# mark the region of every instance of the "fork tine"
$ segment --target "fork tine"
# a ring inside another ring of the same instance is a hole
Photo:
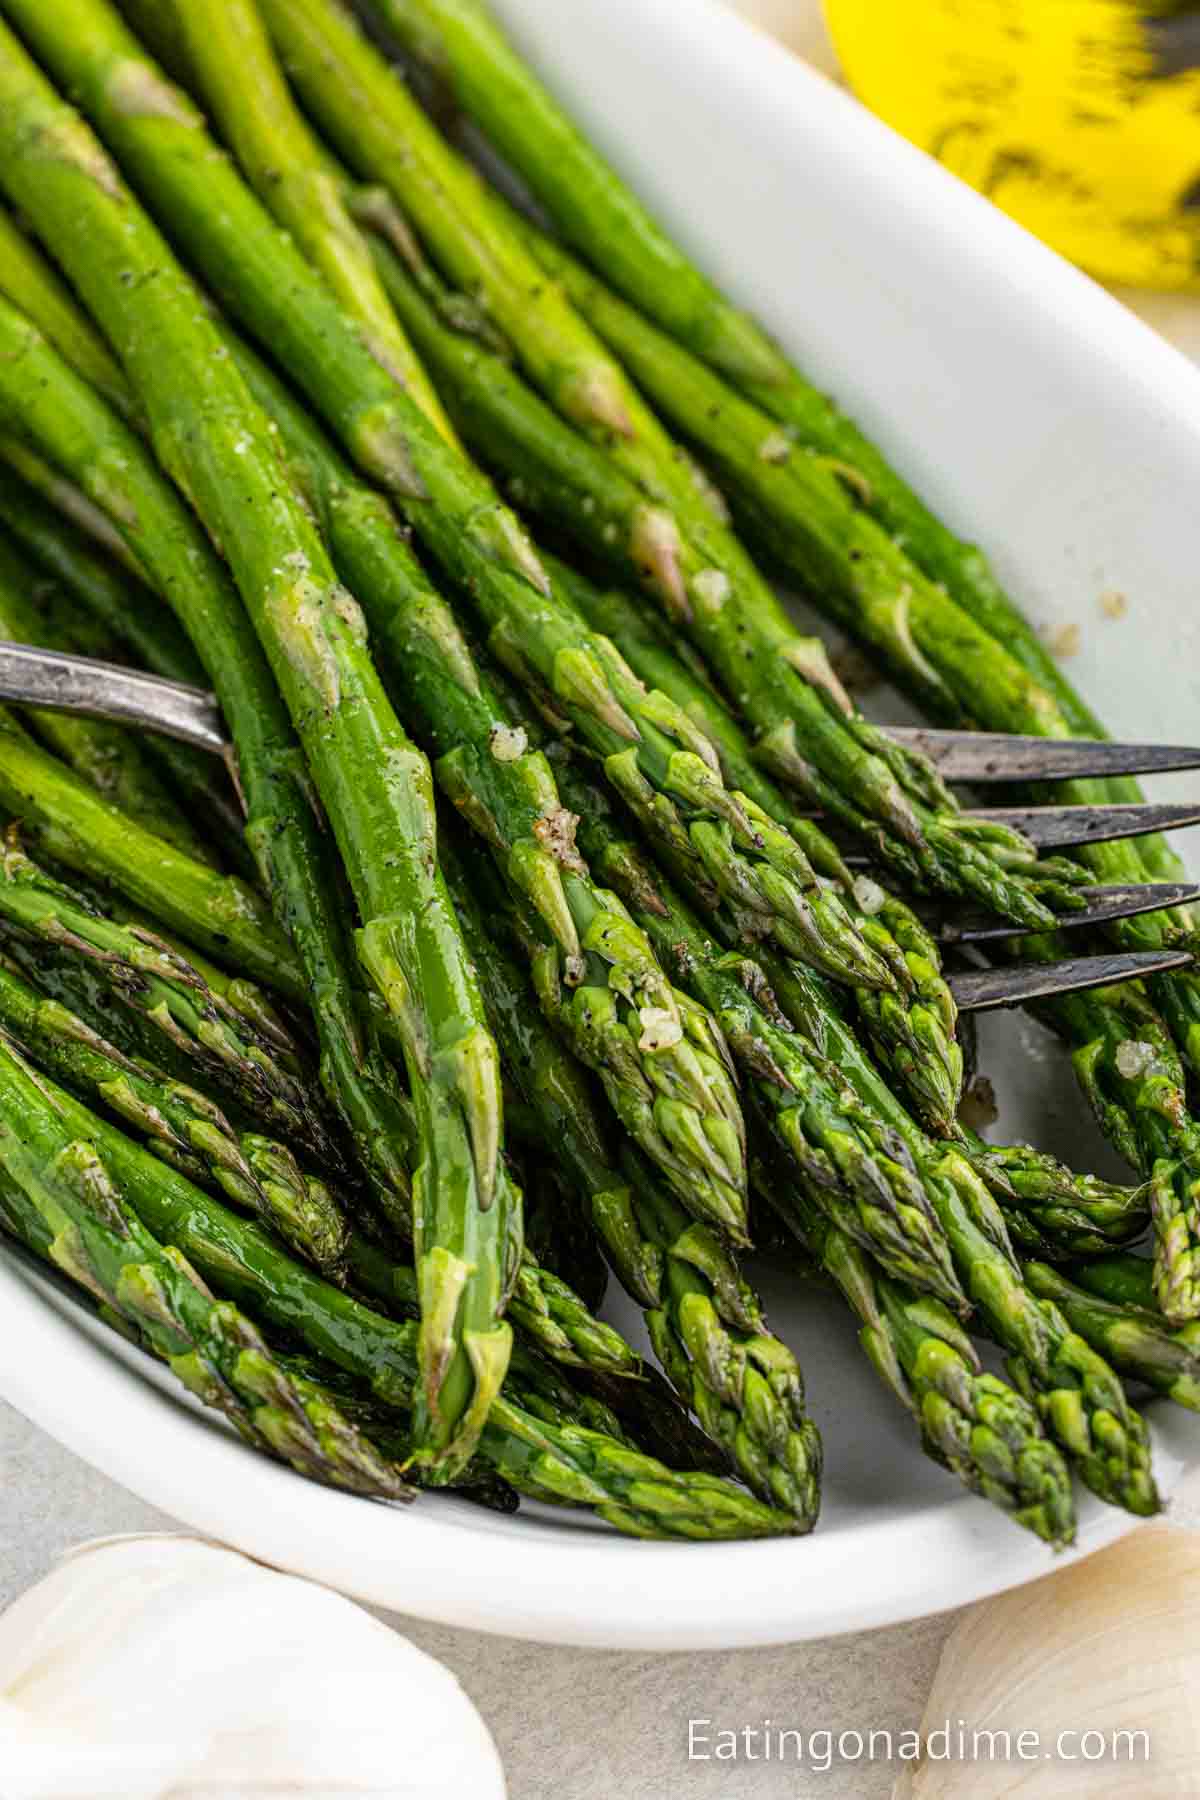
[[[1146,774],[1200,768],[1200,747],[1128,744],[1105,741],[1048,739],[1035,736],[888,726],[887,735],[931,760],[944,780],[979,784]]]
[[[229,748],[215,696],[202,689],[96,659],[0,640],[0,699],[93,716],[152,729],[219,755]]]
[[[1185,951],[1145,951],[1094,955],[1043,964],[960,972],[948,976],[949,985],[960,1011],[973,1012],[1014,1006],[1068,992],[1089,989],[1191,966],[1194,958]]]
[[[1058,921],[1060,928],[1098,925],[1146,913],[1194,904],[1200,901],[1200,885],[1184,883],[1135,883],[1079,889],[1087,904],[1077,911],[1062,914]],[[933,922],[936,936],[944,944],[976,942],[1009,938],[1019,934],[1012,924],[991,914],[935,916]]]
[[[1180,829],[1200,823],[1200,805],[1142,803],[1063,806],[1004,807],[972,809],[963,816],[1014,827],[1040,849],[1061,849]]]

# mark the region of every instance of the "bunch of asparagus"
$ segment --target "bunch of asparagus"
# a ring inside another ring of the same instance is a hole
[[[1144,1515],[1158,1508],[1147,1430],[1122,1377],[1196,1406],[1200,1223],[1185,1075],[1200,1068],[1200,992],[1187,974],[1054,1007],[1087,1093],[1147,1185],[1121,1189],[1026,1146],[986,1145],[958,1121],[964,1065],[952,995],[913,896],[967,897],[1051,946],[1084,881],[1161,877],[1170,853],[1156,842],[1043,860],[1020,834],[970,820],[930,766],[860,716],[816,639],[800,637],[752,557],[761,550],[848,625],[937,718],[1054,736],[1099,729],[975,553],[933,518],[874,449],[688,261],[518,59],[477,0],[372,0],[373,27],[435,81],[438,124],[339,0],[0,0],[0,328],[0,635],[209,682],[233,740],[227,766],[110,724],[47,712],[0,712],[0,1227],[257,1446],[308,1476],[386,1500],[445,1485],[491,1505],[578,1504],[631,1534],[709,1538],[809,1531],[819,1516],[822,1450],[795,1355],[768,1325],[747,1258],[801,1247],[856,1316],[862,1346],[936,1461],[1054,1546],[1074,1536],[1073,1470],[1100,1498]],[[464,121],[541,204],[537,223],[508,204],[456,147]],[[599,1311],[604,1260],[635,1305],[662,1373]],[[855,879],[814,808],[866,850],[873,874]],[[1121,929],[1158,944],[1191,922],[1157,915]],[[1000,1345],[1007,1372],[984,1373],[972,1332]],[[1127,1254],[1153,1225],[1155,1262]]]

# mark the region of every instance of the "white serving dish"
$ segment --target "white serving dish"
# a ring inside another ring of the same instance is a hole
[[[701,259],[796,352],[891,451],[933,502],[989,546],[1002,574],[1041,624],[1079,623],[1083,644],[1071,668],[1116,731],[1166,740],[1194,740],[1200,719],[1200,614],[1195,603],[1200,551],[1200,376],[1113,301],[806,68],[711,0],[499,0],[497,9],[564,98]],[[462,1626],[575,1645],[672,1649],[767,1644],[885,1624],[961,1603],[1046,1573],[1054,1557],[922,1458],[910,1427],[858,1354],[849,1313],[830,1297],[790,1297],[768,1276],[771,1317],[800,1351],[827,1453],[821,1528],[808,1540],[690,1546],[629,1542],[572,1517],[527,1511],[506,1520],[440,1497],[394,1512],[319,1489],[253,1455],[190,1409],[54,1296],[0,1260],[0,1393],[90,1462],[176,1517],[259,1556],[383,1605]],[[1000,1089],[1003,1131],[1111,1168],[1060,1054],[1029,1025],[1006,1019],[984,1033],[985,1064]],[[1200,1420],[1152,1406],[1163,1488],[1200,1462]],[[1132,1521],[1083,1497],[1078,1555],[1112,1540]],[[1130,602],[1119,623],[1103,617],[1098,597],[1115,588]]]

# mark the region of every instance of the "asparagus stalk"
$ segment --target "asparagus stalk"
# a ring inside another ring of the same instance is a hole
[[[828,1059],[879,1123],[894,1130],[913,1158],[953,1256],[955,1270],[991,1334],[1009,1351],[1009,1370],[1015,1383],[1036,1405],[1049,1430],[1098,1496],[1141,1515],[1158,1508],[1145,1423],[1130,1405],[1118,1379],[1051,1306],[1040,1305],[1022,1283],[1004,1219],[991,1195],[956,1147],[935,1145],[921,1132],[873,1068],[819,981],[803,970],[763,957],[764,974],[786,1018]]]
[[[1097,717],[1073,689],[1043,641],[1000,585],[979,549],[958,539],[925,505],[853,423],[787,359],[761,328],[734,307],[673,242],[611,165],[586,141],[545,88],[513,52],[479,0],[376,0],[376,11],[415,57],[430,65],[519,171],[565,237],[638,310],[769,417],[784,423],[784,433],[757,437],[754,442],[776,441],[782,454],[790,441],[809,450],[808,466],[845,479],[853,496],[960,611],[991,636],[1053,702],[1069,733],[1089,737],[1106,735]],[[1182,866],[1163,838],[1157,837],[1119,848],[1116,854],[1139,856],[1150,879],[1177,878]],[[1135,781],[1105,782],[1095,797],[1136,801],[1141,794]],[[625,353],[595,313],[588,319],[621,355]],[[903,654],[903,633],[895,643],[915,678],[918,660]],[[975,700],[992,704],[992,688],[979,686]],[[614,330],[620,315],[608,309]]]
[[[371,660],[360,610],[337,580],[323,543],[298,497],[281,483],[269,426],[246,389],[196,291],[91,134],[56,96],[14,41],[3,47],[2,82],[11,129],[0,134],[0,175],[61,259],[119,351],[162,453],[225,548],[240,592],[295,724],[357,901],[361,923],[354,939],[363,976],[392,1011],[401,1029],[421,1144],[415,1224],[417,1265],[422,1282],[422,1387],[414,1414],[415,1453],[432,1474],[452,1475],[470,1458],[492,1394],[499,1390],[512,1339],[501,1317],[504,1301],[503,1249],[520,1207],[500,1161],[502,1114],[495,1049],[483,1023],[481,1002],[437,867],[429,766],[401,729]],[[43,133],[60,147],[49,162],[37,149]],[[88,219],[86,258],[79,256],[78,220]],[[91,9],[84,0],[74,23],[84,25]]]
[[[145,829],[199,861],[214,864],[214,855],[182,813],[136,734],[109,721],[36,707],[23,715],[39,740],[100,795]],[[74,649],[75,608],[65,595],[47,592],[47,586],[0,536],[0,636],[14,642],[62,650]]]
[[[894,975],[892,989],[855,988],[858,1018],[875,1054],[902,1088],[924,1123],[938,1135],[953,1135],[962,1082],[962,1052],[955,1040],[956,1007],[941,973],[937,947],[901,898],[870,883],[871,912],[864,910],[857,888],[832,841],[810,820],[797,818],[786,796],[755,759],[748,737],[702,673],[676,654],[666,634],[621,591],[603,589],[555,561],[554,573],[593,627],[609,636],[641,678],[668,693],[708,735],[716,748],[727,783],[798,840],[821,883],[822,907],[834,905],[852,920],[859,936]],[[720,912],[715,917],[728,943],[738,941]]]
[[[332,1193],[348,1179],[339,1147],[323,1128],[318,1114],[286,1106],[289,1095],[305,1096],[290,1071],[293,1058],[279,1022],[245,983],[228,983],[160,939],[104,918],[37,869],[10,841],[3,862],[8,878],[0,887],[0,916],[21,933],[5,942],[27,979],[0,964],[0,1023],[9,1004],[11,1025],[46,1067],[73,1086],[87,1088],[186,1173],[268,1219],[291,1246],[330,1276],[342,1279],[347,1263],[373,1293],[401,1299],[408,1310],[420,1310],[414,1272],[348,1231]],[[596,1318],[570,1287],[525,1252],[516,1275],[511,1304],[513,1320],[554,1359],[604,1375],[629,1374],[638,1360],[616,1330]],[[391,1148],[405,1177],[393,1195],[388,1224],[407,1242],[413,1234],[407,1167],[416,1161],[416,1131],[407,1102],[398,1105]],[[238,1114],[273,1134],[281,1129],[322,1169],[321,1177],[299,1166],[290,1150],[263,1131],[235,1129],[202,1090],[216,1085],[228,1094]],[[107,1004],[113,997],[148,1029],[130,1036]],[[68,956],[68,969],[44,967],[46,947]],[[108,975],[97,996],[91,971]],[[27,937],[33,954],[21,954]]]
[[[962,541],[939,521],[852,422],[786,358],[761,327],[736,308],[671,239],[617,171],[585,138],[504,38],[481,0],[374,0],[374,9],[410,53],[433,68],[531,188],[563,235],[635,307],[787,428],[787,435],[829,466],[850,471],[860,500],[935,583],[939,583],[1055,698],[1073,733],[1088,737],[1103,735],[1101,725],[1072,688],[1046,647],[999,585],[978,548]]]
[[[153,1235],[128,1204],[118,1175],[89,1135],[72,1137],[53,1113],[39,1082],[7,1038],[0,1040],[0,1164],[39,1213],[52,1237],[49,1253],[56,1264],[132,1324],[196,1397],[221,1411],[247,1441],[288,1463],[306,1476],[378,1498],[406,1499],[412,1494],[397,1472],[317,1391],[293,1380],[276,1364],[254,1323],[227,1301],[217,1300],[183,1253]],[[40,1134],[30,1129],[32,1118],[48,1111],[56,1129]]]
[[[1069,1325],[1053,1303],[1039,1300],[1023,1282],[1003,1219],[989,1193],[954,1146],[933,1146],[908,1118],[814,978],[799,969],[771,966],[770,979],[789,1016],[816,1041],[871,1112],[892,1126],[917,1157],[926,1190],[951,1249],[955,1267],[989,1334],[1007,1350],[1009,1373],[1088,1486],[1103,1499],[1144,1517],[1158,1511],[1148,1430],[1111,1367]]]
[[[1026,1144],[992,1145],[966,1131],[963,1148],[973,1167],[1000,1201],[1012,1238],[1023,1253],[1054,1262],[1099,1254],[1139,1239],[1151,1221],[1144,1189],[1114,1184],[1089,1173],[1076,1173],[1051,1156]]]
[[[237,1131],[220,1107],[201,1092],[128,1057],[60,1003],[41,994],[0,963],[0,1024],[32,1057],[63,1080],[114,1111],[155,1150],[202,1184],[215,1187],[237,1206],[256,1214],[291,1248],[333,1280],[342,1278],[348,1227],[328,1186],[304,1172],[286,1146],[259,1134]]]
[[[264,656],[234,589],[198,525],[139,441],[23,319],[0,304],[0,369],[0,403],[124,534],[149,582],[167,600],[202,659],[235,738],[238,781],[247,809],[246,832],[275,911],[298,948],[298,960],[282,953],[279,933],[265,933],[257,964],[273,987],[291,981],[290,992],[311,1002],[320,1042],[322,1083],[344,1118],[371,1179],[376,1202],[385,1215],[407,1217],[408,1173],[395,1148],[398,1124],[394,1077],[378,1045],[376,1029],[362,1014],[357,974],[344,918],[344,902],[326,836],[320,829],[301,752]]]
[[[592,1311],[598,1311],[609,1289],[609,1270],[593,1232],[586,1199],[562,1178],[556,1165],[542,1156],[543,1145],[533,1115],[510,1085],[506,1085],[505,1103],[510,1155],[518,1157],[519,1180],[524,1198],[526,1245],[537,1260],[554,1274],[568,1281]]]
[[[1067,1035],[1076,1073],[1106,1135],[1145,1180],[1145,1192],[1155,1236],[1155,1287],[1159,1308],[1174,1325],[1200,1316],[1200,1127],[1188,1110],[1184,1067],[1162,1019],[1137,983],[1122,986],[1058,998],[1048,1019]]]
[[[0,206],[0,291],[21,311],[37,321],[41,330],[66,359],[123,417],[132,420],[137,412],[131,391],[111,352],[83,315],[66,285],[4,208]]]
[[[686,845],[683,815],[724,819],[752,838],[737,807],[724,791],[706,742],[662,696],[647,695],[606,645],[593,639],[555,593],[522,529],[481,476],[451,450],[368,352],[325,287],[273,226],[209,139],[185,97],[170,87],[101,0],[77,0],[89,29],[59,31],[60,19],[23,11],[17,16],[47,62],[81,95],[141,187],[184,234],[190,252],[221,295],[307,393],[370,477],[395,497],[443,569],[479,601],[497,647],[539,684],[607,765],[607,774]],[[131,73],[164,101],[151,117],[122,98]]]
[[[54,513],[67,519],[90,540],[130,574],[136,576],[140,574],[139,564],[109,514],[79,486],[21,438],[0,430],[0,458]],[[16,308],[23,318],[23,309]]]
[[[252,390],[278,427],[290,473],[322,526],[340,574],[363,604],[388,682],[412,730],[429,753],[441,789],[490,848],[503,878],[534,905],[546,932],[531,944],[542,999],[555,1013],[580,1057],[600,1075],[620,1117],[687,1198],[704,1201],[735,1230],[744,1218],[745,1175],[740,1111],[717,1027],[672,991],[647,939],[596,886],[574,844],[574,821],[560,801],[549,762],[512,726],[505,700],[473,655],[453,616],[404,541],[388,502],[355,474],[262,363],[231,337],[229,341]]]
[[[623,595],[599,590],[575,575],[569,587],[596,628],[606,630],[639,674],[663,687],[706,729],[719,749],[727,780],[740,787],[754,781],[753,764],[743,735],[702,681],[682,666],[654,628],[640,623]],[[994,1155],[979,1170],[1006,1200],[1036,1200],[1043,1209],[1038,1221],[1026,1205],[1006,1207],[1007,1218],[1027,1250],[1046,1255],[1064,1231],[1078,1254],[1101,1233],[1101,1244],[1136,1236],[1143,1214],[1140,1203],[1095,1191],[1089,1194],[1043,1163],[1036,1173],[1026,1165],[1022,1186],[1016,1181],[1019,1156],[1011,1156],[1004,1176]],[[1087,1004],[1074,1005],[1069,996],[1046,1007],[1046,1017],[1073,1045],[1077,1071],[1102,1126],[1119,1149],[1144,1171],[1161,1152],[1162,1128],[1145,1117],[1126,1083],[1109,1071],[1109,1103],[1098,1103],[1094,1043],[1103,1038],[1111,1058],[1119,1044],[1141,1034],[1129,1020],[1125,989],[1090,995]],[[892,1011],[888,997],[858,996],[860,1020],[877,1057],[895,1078],[908,1073],[907,1093],[924,1122],[945,1130],[954,1126],[950,1098],[957,1100],[956,1062],[938,1054],[937,1022],[954,1015],[948,993],[926,958],[911,965],[919,990],[929,996],[928,1012],[913,1019],[915,1047],[907,1059],[896,1056],[878,1026]],[[1176,1307],[1189,1306],[1195,1213],[1187,1171],[1187,1144],[1192,1128],[1179,1075],[1165,1116],[1181,1147],[1179,1157],[1160,1166],[1157,1212],[1163,1282],[1173,1285]],[[816,837],[811,823],[794,822],[816,866],[827,874],[837,872],[837,855]],[[1166,1028],[1143,999],[1134,1008],[1158,1040],[1167,1038]],[[1024,939],[1022,955],[1060,955],[1050,940]],[[768,789],[748,788],[778,818],[779,799]],[[902,904],[887,898],[877,920],[892,921]],[[1160,1149],[1140,1153],[1130,1139],[1140,1133]],[[775,980],[777,995],[786,998],[785,985]],[[911,942],[911,927],[901,929]]]
[[[805,1239],[861,1322],[860,1343],[876,1370],[916,1420],[925,1452],[1025,1527],[1058,1548],[1075,1540],[1075,1515],[1069,1474],[1057,1447],[1045,1437],[1036,1409],[998,1377],[983,1371],[970,1337],[946,1307],[928,1295],[918,1295],[880,1272],[857,1244],[799,1197]]]
[[[407,1410],[418,1386],[418,1325],[392,1323],[292,1259],[253,1222],[234,1213],[68,1095],[47,1077],[3,1086],[3,1101],[19,1141],[45,1166],[77,1140],[95,1148],[127,1205],[160,1241],[173,1242],[204,1279],[277,1332],[358,1380],[385,1405]],[[520,1491],[589,1507],[625,1532],[685,1538],[758,1536],[792,1531],[792,1520],[714,1475],[671,1470],[607,1436],[571,1424],[542,1421],[503,1396],[494,1400],[479,1441],[481,1458]]]
[[[1200,1411],[1200,1325],[1195,1321],[1173,1330],[1152,1306],[1106,1299],[1063,1271],[1032,1259],[1024,1264],[1025,1280],[1033,1291],[1056,1305],[1074,1329],[1124,1375],[1142,1382],[1181,1405]],[[1152,1299],[1151,1282],[1147,1283],[1146,1300]]]
[[[751,1488],[764,1501],[791,1513],[802,1530],[812,1528],[818,1512],[821,1459],[820,1435],[805,1413],[802,1375],[791,1351],[769,1331],[757,1296],[716,1234],[693,1219],[657,1185],[643,1160],[633,1150],[618,1158],[607,1148],[612,1132],[585,1074],[528,1003],[528,989],[521,972],[489,930],[461,865],[452,858],[447,866],[456,904],[482,977],[490,1016],[507,1066],[531,1114],[540,1143],[549,1147],[573,1187],[586,1196],[597,1231],[618,1277],[644,1312],[655,1351],[675,1389]]]
[[[635,541],[644,557],[651,555],[658,530],[657,514],[598,450],[565,426],[528,391],[504,360],[445,324],[430,300],[400,268],[389,250],[381,246],[378,253],[389,291],[469,437],[489,455],[496,438],[473,427],[476,410],[507,425],[515,419],[537,436],[543,463],[555,471],[568,515],[585,519],[590,538],[603,544],[614,529]],[[745,916],[750,930],[772,932],[784,946],[837,978],[882,988],[890,985],[890,972],[855,931],[841,906],[823,895],[808,862],[792,836],[746,792],[735,791],[734,798],[751,831],[699,818],[690,825],[686,847],[673,832],[655,834],[659,850],[680,876],[713,905],[725,902]],[[552,575],[577,610],[583,611],[565,567],[546,559]],[[562,470],[579,463],[582,477],[567,489]],[[643,825],[655,831],[656,814],[642,806]],[[528,498],[528,489],[518,480],[513,482],[514,498]],[[510,460],[497,454],[497,466],[511,466]]]
[[[803,584],[818,605],[877,654],[898,685],[943,722],[1057,738],[1077,735],[1053,685],[1043,683],[940,585],[926,574],[856,499],[835,470],[779,433],[771,418],[607,289],[535,227],[522,222],[521,229],[543,268],[563,283],[572,300],[653,401],[717,474],[755,542],[761,542],[775,563]],[[1134,839],[1091,846],[1079,853],[1096,880],[1113,884],[1150,879],[1152,872]],[[1167,913],[1116,922],[1111,933],[1130,948],[1158,948],[1187,924]],[[1093,804],[1117,797],[1112,783],[1092,780],[1057,784],[1056,799],[1074,804]],[[1192,985],[1184,981],[1180,1001],[1194,1025],[1197,1010]],[[1136,783],[1120,783],[1125,798],[1137,797]],[[1152,862],[1161,866],[1161,852],[1151,850]]]
[[[513,1282],[507,1317],[519,1332],[514,1352],[533,1347],[545,1360],[619,1385],[625,1378],[643,1376],[642,1361],[616,1328],[597,1318],[570,1285],[542,1266],[525,1245]],[[347,1239],[347,1267],[351,1287],[375,1303],[406,1317],[420,1313],[419,1285],[411,1263],[398,1261],[359,1231],[351,1229]],[[595,1423],[595,1418],[583,1418],[583,1423]]]
[[[895,1129],[862,1104],[823,1045],[796,1032],[778,1007],[759,965],[743,953],[721,954],[686,905],[632,843],[624,839],[601,797],[573,771],[563,770],[562,788],[581,816],[581,839],[593,865],[609,881],[667,961],[721,1024],[757,1109],[816,1202],[890,1273],[963,1309],[964,1294],[951,1265],[949,1250],[910,1149]]]
[[[376,250],[393,303],[440,383],[462,432],[490,464],[508,476],[513,497],[642,585],[677,614],[690,594],[695,603],[684,622],[763,736],[762,759],[770,761],[772,721],[780,693],[768,705],[762,672],[767,644],[760,633],[770,611],[776,636],[765,659],[769,686],[773,664],[789,667],[788,681],[817,654],[791,632],[774,598],[756,577],[756,605],[750,622],[732,604],[733,592],[708,550],[672,528],[669,515],[604,453],[566,425],[491,348],[456,329],[388,246]],[[803,766],[794,755],[778,772],[875,845],[908,880],[922,886],[953,886],[935,848],[883,828],[869,801],[855,796],[838,764],[806,742]],[[1028,921],[1037,914],[1025,909],[1031,892],[1063,906],[1072,903],[1063,881],[1082,879],[1059,861],[1035,865],[1028,845],[981,833],[970,821],[959,819],[954,830],[1025,874],[1012,893],[975,857],[967,857],[979,897]],[[878,755],[894,760],[895,746],[855,720],[860,739],[869,737]],[[940,789],[924,793],[938,805],[951,803]],[[497,208],[495,197],[479,196],[485,208]],[[952,861],[960,855],[958,841],[946,852]],[[935,822],[925,836],[942,830]]]
[[[1070,1276],[1075,1283],[1101,1298],[1116,1304],[1154,1313],[1157,1309],[1154,1268],[1150,1259],[1134,1251],[1112,1252],[1100,1257],[1088,1258],[1071,1267]]]
[[[384,63],[335,4],[305,0],[265,0],[263,14],[302,97],[359,171],[390,186],[453,281],[483,295],[490,315],[505,331],[531,380],[569,421],[597,438],[650,502],[662,510],[674,544],[689,545],[702,562],[689,588],[671,551],[665,600],[733,693],[746,694],[756,727],[786,779],[811,762],[854,801],[915,847],[931,876],[951,891],[989,899],[1010,888],[1014,916],[1032,925],[1047,912],[1015,877],[1001,871],[993,854],[1029,857],[1028,846],[955,821],[954,802],[927,766],[843,706],[818,643],[798,638],[782,607],[698,487],[689,466],[588,327],[565,302],[556,284],[545,281],[516,233],[488,202],[476,178],[455,157]]]
[[[357,322],[374,357],[408,392],[450,443],[456,441],[434,390],[396,318],[377,275],[369,246],[349,211],[340,182],[291,97],[274,58],[254,0],[173,0],[172,10],[180,28],[181,44],[202,94],[252,186],[328,284],[347,314]]]
[[[366,1387],[321,1359],[294,1348],[281,1349],[277,1342],[268,1342],[272,1362],[303,1396],[307,1409],[317,1402],[325,1407],[327,1420],[339,1416],[367,1439],[369,1447],[398,1470],[408,1457],[409,1437],[406,1415],[373,1399]],[[64,1273],[49,1257],[53,1238],[43,1218],[12,1179],[0,1167],[0,1232],[7,1234],[6,1252],[27,1263],[41,1279],[59,1286],[72,1302],[94,1312],[100,1321],[150,1356],[156,1354],[150,1341],[129,1317],[122,1316]],[[481,1464],[470,1464],[456,1487],[460,1497],[503,1513],[516,1512],[520,1502],[514,1489]]]
[[[23,851],[13,831],[0,850],[0,916],[7,933],[15,931],[36,944],[58,945],[87,960],[106,988],[176,1049],[184,1049],[203,1075],[296,1143],[336,1168],[340,1160],[294,1042],[278,1017],[259,998],[238,989],[232,998],[218,990],[199,967],[182,952],[143,926],[123,923],[103,913],[77,891],[49,875]]]
[[[563,231],[596,266],[608,269],[614,282],[669,330],[736,380],[784,385],[789,372],[781,353],[747,315],[738,311],[668,238],[613,168],[593,149],[529,68],[516,55],[480,0],[374,0],[373,11],[409,52],[445,81],[458,104],[475,118],[524,178]]]
[[[218,960],[232,963],[294,998],[303,994],[302,978],[290,947],[256,892],[235,876],[224,875],[173,846],[126,815],[31,738],[12,711],[0,707],[0,806],[8,816],[19,818],[44,852],[60,864],[106,883],[169,927],[195,942]]]
[[[153,596],[91,543],[75,523],[51,508],[29,485],[0,463],[0,522],[40,572],[54,580],[56,594],[70,597],[76,604],[61,611],[65,648],[103,660],[141,665],[166,678],[204,686],[204,669],[174,617],[162,609]],[[219,838],[225,858],[242,876],[258,876],[242,838],[243,818],[227,768],[205,752],[163,735],[146,738],[145,749],[162,768],[194,819],[204,821],[209,837]]]

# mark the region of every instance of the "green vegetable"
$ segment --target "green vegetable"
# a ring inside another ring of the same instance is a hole
[[[1044,1263],[1033,1261],[1024,1263],[1025,1279],[1033,1291],[1056,1305],[1074,1329],[1126,1376],[1140,1381],[1185,1407],[1200,1411],[1200,1326],[1195,1321],[1173,1330],[1151,1306],[1105,1299],[1100,1293],[1088,1291],[1090,1284],[1084,1271],[1067,1274]],[[1149,1283],[1145,1298],[1150,1299]]]
[[[437,867],[431,781],[427,764],[397,721],[371,660],[361,611],[338,582],[322,541],[300,500],[282,483],[268,422],[253,402],[196,290],[97,142],[12,41],[0,41],[0,178],[62,263],[115,347],[146,411],[155,447],[221,545],[296,728],[358,905],[357,953],[362,975],[393,1013],[402,1032],[421,1148],[414,1212],[417,1267],[422,1286],[422,1384],[414,1410],[415,1453],[431,1477],[452,1475],[467,1462],[507,1362],[512,1334],[504,1324],[506,1246],[520,1213],[501,1161],[502,1115],[497,1063],[473,977]],[[104,7],[79,0],[57,19],[74,40],[103,23]],[[130,70],[114,62],[108,72],[127,84]]]
[[[175,1245],[204,1280],[266,1326],[366,1385],[378,1402],[407,1411],[418,1383],[418,1324],[388,1321],[290,1257],[253,1222],[238,1216],[70,1097],[49,1079],[9,1081],[8,1063],[0,1058],[0,1113],[22,1147],[45,1167],[79,1141],[96,1151],[124,1203],[159,1241]],[[486,1463],[524,1493],[592,1508],[598,1516],[629,1533],[690,1539],[771,1535],[793,1531],[793,1520],[712,1474],[669,1470],[626,1444],[576,1424],[542,1420],[503,1396],[495,1400],[481,1433],[480,1454]]]
[[[951,1470],[965,1485],[1012,1515],[1022,1526],[1059,1548],[1074,1541],[1075,1511],[1069,1474],[1059,1450],[1045,1437],[1036,1408],[995,1375],[983,1371],[969,1335],[944,1305],[928,1295],[918,1295],[880,1272],[859,1246],[818,1211],[796,1200],[806,1240],[861,1322],[860,1343],[876,1370],[917,1421],[925,1453]]]
[[[127,1199],[120,1174],[89,1132],[72,1137],[52,1099],[7,1039],[0,1039],[0,1165],[42,1220],[50,1238],[48,1254],[57,1265],[131,1325],[197,1398],[221,1411],[248,1442],[285,1461],[306,1476],[378,1498],[405,1499],[412,1495],[400,1476],[318,1390],[289,1376],[275,1361],[255,1324],[227,1300],[217,1300],[183,1252],[151,1233]]]
[[[203,97],[252,186],[328,284],[347,314],[359,324],[370,351],[452,443],[453,435],[432,386],[394,314],[376,274],[370,250],[348,208],[340,182],[290,94],[274,58],[254,0],[171,0],[170,10],[180,29],[181,46]]]
[[[743,1131],[737,1097],[724,1066],[719,1030],[671,989],[647,939],[594,883],[574,843],[574,821],[560,800],[550,764],[512,721],[509,707],[408,546],[387,501],[354,473],[264,365],[231,337],[229,342],[255,395],[276,423],[293,480],[322,526],[340,574],[363,604],[384,673],[409,726],[430,754],[441,790],[489,847],[505,880],[534,906],[545,931],[530,933],[529,953],[539,973],[539,996],[569,1034],[576,1053],[600,1075],[619,1115],[687,1198],[711,1193],[713,1207],[735,1228],[744,1211]]]
[[[528,984],[485,922],[484,910],[469,885],[466,868],[451,857],[447,875],[482,979],[492,1027],[542,1143],[575,1189],[585,1196],[611,1264],[632,1298],[644,1309],[652,1344],[674,1387],[749,1486],[762,1500],[791,1513],[802,1530],[814,1526],[819,1505],[821,1450],[819,1434],[805,1413],[803,1378],[792,1352],[768,1329],[759,1300],[728,1249],[707,1225],[694,1221],[659,1185],[635,1151],[612,1152],[612,1122],[602,1111],[587,1076],[529,1003]]]

